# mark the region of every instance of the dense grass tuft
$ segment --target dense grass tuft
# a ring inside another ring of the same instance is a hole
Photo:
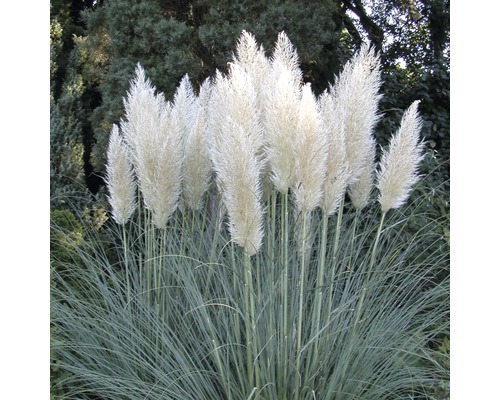
[[[448,249],[441,233],[446,221],[430,220],[417,231],[412,231],[411,221],[427,218],[419,210],[425,203],[419,200],[401,211],[388,212],[375,248],[381,213],[372,205],[359,214],[348,204],[338,216],[324,220],[320,211],[312,212],[308,226],[311,238],[306,250],[296,240],[295,232],[302,227],[302,218],[287,208],[292,201],[276,193],[270,196],[264,223],[265,238],[262,250],[252,258],[231,242],[227,227],[207,211],[176,211],[165,230],[155,228],[147,214],[141,214],[123,229],[110,223],[107,233],[110,243],[88,235],[75,241],[67,235],[65,258],[54,260],[52,294],[52,348],[59,369],[66,371],[64,386],[69,389],[63,398],[96,399],[290,399],[298,392],[299,399],[373,399],[434,398],[438,385],[448,380],[448,371],[442,356],[437,354],[437,346],[448,331],[448,279],[435,280],[436,272],[447,265]],[[297,327],[301,307],[303,314],[299,348]],[[54,240],[68,234],[60,230]],[[217,204],[215,196],[206,201]],[[301,276],[301,266],[304,261],[305,273]],[[304,293],[300,299],[301,278]]]

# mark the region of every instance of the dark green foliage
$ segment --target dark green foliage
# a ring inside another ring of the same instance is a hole
[[[55,78],[58,71],[58,63],[57,61],[62,51],[63,44],[62,39],[62,34],[63,30],[61,25],[58,20],[51,20],[50,27],[50,67],[51,89],[51,93],[54,93],[56,81]]]
[[[51,228],[50,235],[50,246],[51,260],[53,268],[58,268],[62,266],[66,263],[73,263],[75,258],[74,253],[75,248],[80,247],[85,235],[83,226],[69,210],[51,210],[50,213]]]
[[[449,1],[421,0],[423,1],[407,0],[396,4],[390,1],[375,1],[373,19],[386,31],[386,39],[382,56],[384,66],[382,91],[385,95],[381,102],[381,109],[384,115],[377,133],[381,143],[385,144],[397,127],[403,110],[416,99],[421,100],[419,107],[424,123],[422,135],[431,150],[435,152],[441,164],[440,169],[434,171],[444,181],[449,180],[449,136],[450,122],[449,97],[450,93],[449,46]]]
[[[103,210],[93,209],[88,209],[79,216],[77,216],[71,211],[67,209],[55,209],[50,211],[50,253],[51,271],[64,275],[65,271],[78,269],[83,266],[79,261],[82,257],[77,253],[88,251],[93,242],[98,241],[103,249],[109,250],[109,242],[103,228],[107,219],[101,215]]]
[[[89,114],[99,100],[91,83],[87,82],[84,72],[87,59],[79,48],[84,31],[78,6],[79,2],[74,2],[70,5],[59,1],[53,1],[51,5],[51,70],[51,101],[50,105],[51,113],[50,133],[51,159],[50,167],[51,187],[51,208],[67,208],[70,203],[78,206],[82,209],[93,201],[91,193],[97,191],[96,183],[99,179],[93,173],[89,158],[92,145],[92,134],[89,121]]]
[[[51,46],[50,60],[51,62],[51,91],[55,97],[59,97],[62,87],[62,83],[68,67],[68,62],[70,54],[74,46],[73,39],[73,34],[83,34],[82,27],[77,26],[71,16],[70,4],[60,0],[53,0],[51,3],[51,17],[50,24]]]
[[[102,103],[94,109],[91,117],[95,140],[92,156],[92,164],[98,171],[103,171],[105,153],[109,134],[112,124],[118,122],[123,113],[122,99],[126,94],[130,80],[137,63],[141,63],[147,71],[150,78],[160,90],[171,96],[182,76],[188,73],[192,76],[197,76],[200,69],[200,62],[193,54],[191,48],[193,29],[184,22],[171,17],[167,8],[162,8],[161,3],[153,0],[134,2],[122,0],[108,1],[105,6],[85,15],[89,30],[90,43],[85,46],[89,53],[96,53],[97,49],[91,46],[97,44],[102,56],[105,72],[100,78],[99,90],[102,97]]]
[[[202,19],[202,23],[197,30],[197,34],[205,51],[209,56],[208,60],[212,66],[212,74],[215,68],[225,69],[225,64],[231,57],[235,44],[243,29],[247,30],[254,34],[258,43],[262,43],[268,54],[272,51],[278,32],[285,31],[299,53],[305,81],[311,81],[316,91],[320,92],[326,88],[327,82],[333,80],[333,75],[339,70],[341,62],[345,61],[344,57],[340,57],[343,49],[339,46],[341,27],[337,21],[339,11],[337,3],[330,1],[323,1],[301,2],[295,1],[271,2],[265,1],[255,1],[250,4],[222,1],[217,2],[205,1],[196,2],[197,6],[202,8],[205,12]]]
[[[51,210],[51,225],[57,226],[60,229],[67,235],[71,237],[77,238],[81,238],[83,235],[83,227],[81,224],[71,212],[67,210]]]
[[[63,87],[63,93],[57,102],[51,100],[51,121],[50,128],[51,150],[51,202],[53,207],[64,207],[69,198],[80,197],[83,204],[89,201],[82,197],[87,191],[84,166],[84,155],[85,151],[82,127],[82,119],[84,112],[81,102],[83,87],[81,76],[77,76]]]

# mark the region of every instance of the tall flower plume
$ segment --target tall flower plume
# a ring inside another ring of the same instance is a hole
[[[201,206],[203,195],[209,188],[212,171],[210,160],[208,136],[208,116],[210,100],[211,82],[208,77],[200,87],[199,96],[194,99],[194,116],[193,127],[189,131],[185,141],[184,163],[183,170],[183,198],[187,205],[192,209],[199,209]]]
[[[257,116],[260,124],[263,125],[263,115],[265,107],[265,86],[269,75],[270,65],[269,61],[265,54],[263,46],[258,44],[253,34],[245,30],[243,30],[236,44],[236,51],[233,57],[233,64],[243,69],[246,73],[251,81],[256,94],[256,104]],[[261,171],[262,187],[266,197],[272,192],[272,184],[269,178],[269,165],[267,162]],[[260,157],[265,158],[265,154],[261,154]],[[264,146],[260,149],[264,153]]]
[[[297,137],[295,149],[295,156],[297,168],[296,173],[296,181],[293,191],[297,208],[299,212],[309,212],[319,205],[322,193],[322,188],[326,170],[326,157],[327,153],[325,132],[322,126],[317,103],[309,83],[303,85],[297,127]]]
[[[174,94],[171,113],[171,123],[173,128],[178,132],[180,139],[180,151],[183,159],[181,176],[182,182],[181,196],[179,200],[179,206],[181,210],[185,209],[187,199],[185,195],[190,196],[186,193],[190,190],[185,186],[193,182],[186,183],[185,177],[187,173],[188,163],[193,161],[186,158],[188,149],[187,147],[189,138],[192,136],[197,112],[197,99],[194,93],[193,88],[190,82],[188,74],[185,74],[181,80]]]
[[[188,136],[189,136],[194,125],[194,121],[196,117],[196,111],[195,102],[196,98],[187,73],[181,80],[175,92],[172,104],[172,118],[177,126],[183,142],[184,143]]]
[[[422,126],[422,121],[418,112],[418,107],[419,101],[414,101],[403,115],[400,128],[391,139],[388,151],[383,151],[380,163],[380,168],[377,175],[378,181],[377,186],[379,190],[379,201],[381,205],[382,212],[384,213],[391,209],[401,207],[407,200],[411,192],[412,186],[419,180],[418,171],[418,166],[424,157],[423,153],[424,145],[420,140],[419,136]]]
[[[233,57],[233,63],[238,65],[243,68],[245,72],[249,75],[257,95],[257,107],[259,114],[262,112],[263,102],[262,96],[264,83],[267,78],[269,69],[269,63],[262,45],[258,45],[254,36],[249,32],[243,30],[238,40],[236,48],[236,53]]]
[[[298,65],[298,55],[283,31],[278,37],[271,61],[270,73],[264,88],[264,99],[263,122],[269,160],[271,180],[278,191],[286,194],[288,190],[295,182],[295,163],[294,150],[297,133],[296,129],[299,111],[301,91],[301,72]]]
[[[166,101],[162,93],[155,94],[155,89],[145,77],[144,71],[139,64],[136,70],[136,77],[132,82],[125,104],[127,120],[123,123],[125,139],[132,149],[132,157],[139,185],[145,205],[152,213],[153,223],[160,228],[164,228],[170,216],[176,208],[181,190],[181,173],[182,163],[181,130],[172,117],[172,105]]]
[[[345,131],[343,125],[343,120],[340,107],[336,102],[331,92],[326,91],[320,96],[319,103],[320,116],[322,118],[327,144],[326,173],[323,185],[320,205],[322,209],[327,215],[331,215],[336,212],[345,193],[348,177],[348,166],[346,152],[346,148]]]
[[[379,91],[381,84],[380,70],[381,66],[379,56],[375,54],[375,50],[367,44],[363,44],[360,49],[344,67],[331,90],[339,105],[342,109],[341,113],[343,120],[346,138],[346,153],[349,166],[349,186],[355,183],[363,174],[363,170],[371,166],[365,162],[371,157],[375,143],[373,132],[375,126],[380,118],[378,111],[378,103],[381,97]]]
[[[257,95],[251,78],[245,70],[238,64],[231,64],[228,77],[218,73],[216,77],[213,92],[211,127],[213,131],[211,138],[211,159],[216,175],[217,182],[229,217],[229,227],[232,239],[236,243],[244,248],[248,255],[252,255],[259,251],[262,241],[263,234],[262,227],[263,218],[261,178],[262,169],[264,165],[262,129],[259,121],[257,107]]]
[[[136,207],[136,186],[135,179],[128,149],[121,136],[117,125],[113,124],[110,136],[107,154],[106,175],[105,179],[109,193],[108,199],[111,205],[113,219],[120,224],[125,224],[130,218],[134,212]]]
[[[133,158],[132,160],[135,166],[136,160],[136,151],[143,134],[143,126],[144,116],[157,112],[157,104],[154,87],[146,76],[145,72],[142,66],[138,63],[135,70],[135,75],[131,82],[130,87],[124,100],[125,116],[125,120],[121,122],[121,126],[125,140],[131,149]]]
[[[288,37],[285,32],[281,31],[278,36],[271,60],[271,64],[274,69],[286,68],[292,75],[291,79],[297,86],[302,80],[302,72],[299,65],[300,65],[299,59],[297,51]]]

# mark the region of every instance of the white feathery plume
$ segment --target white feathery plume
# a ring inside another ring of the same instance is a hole
[[[212,171],[210,160],[209,145],[207,136],[208,124],[208,118],[211,84],[210,78],[207,78],[200,87],[199,96],[194,99],[195,117],[193,128],[189,132],[185,144],[183,175],[183,198],[189,208],[197,210],[201,207],[203,196],[208,189],[210,182]]]
[[[419,179],[418,172],[418,166],[424,157],[423,151],[424,146],[419,137],[422,126],[422,121],[418,112],[418,107],[419,101],[414,101],[403,115],[400,127],[396,133],[391,139],[388,151],[383,151],[377,176],[377,187],[379,190],[379,201],[384,214],[390,209],[401,207],[406,201],[411,193],[412,187]]]
[[[157,147],[157,163],[154,176],[154,182],[155,196],[152,203],[153,217],[153,221],[157,227],[164,228],[171,215],[177,208],[182,188],[182,182],[183,142],[182,131],[176,123],[172,115],[173,111],[172,105],[164,100],[161,103],[158,128]]]
[[[182,188],[181,192],[185,193],[188,189],[184,180],[186,173],[187,164],[188,160],[186,159],[187,141],[192,134],[196,117],[197,110],[196,97],[194,93],[193,88],[190,82],[188,74],[185,74],[181,80],[175,92],[172,103],[172,111],[171,116],[172,120],[172,124],[179,133],[181,140],[181,153],[183,157],[183,164],[181,177],[182,181]],[[185,209],[185,197],[183,194],[180,199],[179,206],[183,212]]]
[[[343,126],[343,120],[340,109],[333,96],[330,92],[325,91],[320,97],[319,102],[320,115],[322,119],[326,137],[328,150],[326,162],[326,173],[322,191],[322,195],[320,205],[324,213],[328,215],[332,215],[338,210],[341,201],[345,194],[348,176],[348,166],[346,152],[345,130]]]
[[[233,55],[233,64],[237,65],[243,69],[248,75],[252,82],[256,95],[256,105],[258,118],[261,125],[263,125],[263,114],[265,106],[265,93],[264,88],[269,75],[270,65],[265,53],[263,46],[258,44],[253,34],[243,29],[236,45],[236,54]],[[267,162],[261,172],[262,185],[264,194],[267,198],[270,194],[272,190],[272,184],[269,177],[269,166]],[[267,154],[260,154],[260,157],[265,158]],[[263,146],[260,151],[265,151]]]
[[[225,77],[217,73],[213,89],[211,128],[214,132],[211,136],[211,159],[216,175],[217,182],[229,217],[229,227],[232,239],[236,243],[244,248],[248,255],[252,255],[259,251],[263,236],[262,226],[263,220],[263,210],[261,202],[262,191],[260,176],[264,164],[262,147],[263,147],[262,129],[259,123],[257,108],[257,94],[254,88],[251,77],[239,64],[231,64],[229,76]]]
[[[209,154],[212,168],[215,172],[215,164],[217,161],[215,155],[215,150],[221,147],[220,141],[222,136],[223,128],[223,123],[227,116],[223,113],[227,106],[227,100],[225,97],[229,90],[229,80],[227,76],[223,74],[220,70],[216,70],[215,75],[212,81],[211,93],[209,103],[210,111],[208,114],[208,121],[207,139],[209,146]],[[216,174],[216,184],[219,191],[221,194],[223,192],[222,181]]]
[[[152,213],[153,223],[160,228],[165,227],[168,219],[177,206],[181,188],[182,149],[181,144],[181,132],[177,124],[173,124],[171,103],[166,102],[162,93],[155,94],[155,89],[145,77],[144,71],[139,64],[136,70],[136,77],[133,81],[125,103],[127,121],[123,124],[126,141],[131,147],[136,174],[145,205]]]
[[[346,140],[346,153],[349,166],[349,175],[348,185],[354,184],[360,177],[367,166],[366,161],[371,155],[372,149],[375,144],[373,136],[373,130],[380,118],[378,111],[378,104],[381,97],[379,91],[381,84],[380,70],[381,66],[379,56],[375,54],[375,49],[368,44],[363,44],[360,49],[346,65],[336,80],[335,86],[329,88],[342,111]]]
[[[136,153],[138,142],[143,134],[143,121],[144,115],[150,115],[157,112],[157,101],[155,95],[155,89],[150,80],[146,78],[145,72],[142,66],[138,63],[135,70],[135,76],[132,81],[126,97],[124,98],[125,120],[121,122],[121,127],[124,137],[132,152],[134,166],[136,163]]]
[[[279,67],[284,67],[292,73],[292,80],[296,85],[301,83],[302,79],[302,72],[299,65],[300,65],[299,58],[297,51],[284,31],[279,33],[271,59],[271,64],[274,69],[279,69]]]
[[[174,94],[172,109],[172,117],[177,125],[184,142],[190,134],[190,132],[193,128],[196,115],[196,111],[194,103],[196,98],[187,73],[181,80]]]
[[[297,208],[299,212],[309,212],[319,205],[326,169],[326,158],[327,154],[326,139],[319,114],[317,103],[309,83],[303,85],[297,127],[297,138],[294,152],[297,166],[296,175],[296,181],[293,191]]]
[[[247,73],[251,74],[256,71],[255,65],[261,65],[266,58],[263,47],[258,45],[253,34],[245,30],[243,30],[236,44],[236,54],[233,55],[233,64],[239,64]],[[251,76],[251,80],[255,77]]]
[[[136,208],[136,183],[128,149],[120,133],[117,125],[113,124],[109,139],[109,143],[107,153],[106,174],[105,181],[107,185],[109,193],[108,200],[112,208],[112,215],[114,220],[119,224],[124,224],[130,219]]]
[[[349,196],[354,206],[357,210],[361,210],[368,205],[369,200],[374,184],[374,179],[376,164],[375,166],[376,148],[376,144],[374,141],[371,147],[367,149],[367,154],[362,167],[361,172],[357,180],[349,186],[348,191]]]
[[[272,58],[269,76],[264,87],[263,125],[269,160],[270,176],[277,190],[282,193],[287,193],[288,189],[295,183],[295,162],[294,151],[301,93],[301,72],[298,66],[298,57],[296,52],[286,35],[282,32],[278,37]]]
[[[258,45],[254,36],[250,33],[244,30],[243,30],[238,40],[236,47],[236,55],[233,56],[233,63],[241,66],[250,77],[253,85],[257,94],[257,107],[260,114],[262,111],[263,104],[262,93],[263,93],[262,88],[268,76],[270,66],[267,58],[265,55],[265,51],[262,45]]]

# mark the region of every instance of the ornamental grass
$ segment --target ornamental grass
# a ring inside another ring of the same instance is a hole
[[[195,93],[186,75],[171,102],[156,90],[139,64],[126,98],[124,119],[113,128],[110,138],[106,179],[113,219],[108,221],[105,241],[92,237],[71,247],[71,254],[52,267],[52,349],[65,376],[66,399],[244,399],[386,399],[435,398],[438,385],[449,377],[435,346],[448,331],[448,279],[435,280],[437,270],[446,266],[448,253],[438,232],[444,221],[429,220],[422,230],[409,229],[412,219],[423,216],[422,199],[415,197],[407,204],[412,188],[426,183],[417,179],[424,148],[419,136],[421,125],[416,102],[410,106],[379,164],[373,131],[380,116],[376,107],[380,96],[380,64],[378,55],[367,44],[360,49],[325,93],[316,98],[309,85],[302,82],[296,53],[285,33],[280,33],[270,59],[249,32],[243,32],[227,74],[219,71]]]

